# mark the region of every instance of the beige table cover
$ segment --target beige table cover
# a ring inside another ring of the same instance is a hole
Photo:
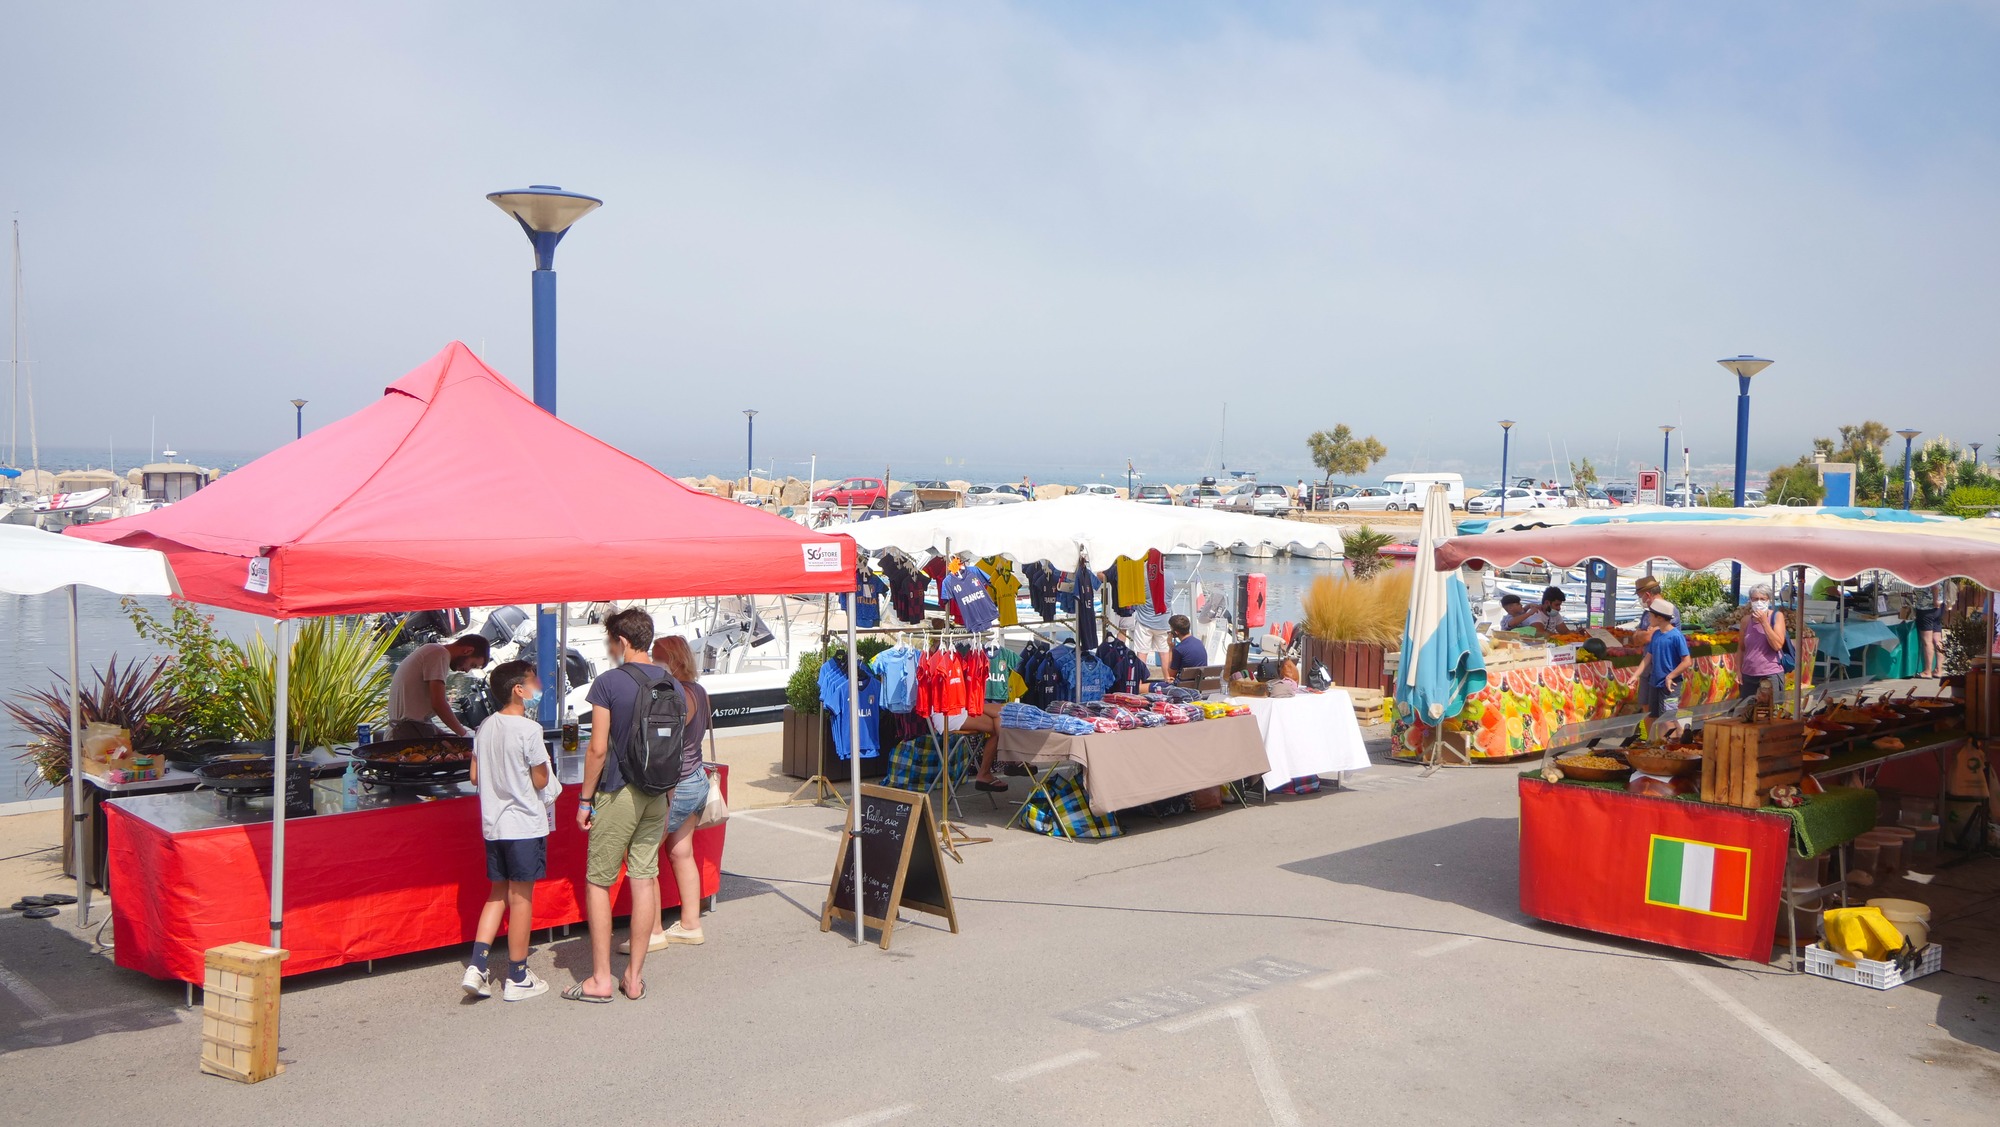
[[[1000,760],[1042,766],[1069,761],[1082,765],[1092,813],[1105,814],[1267,772],[1270,768],[1256,719],[1251,715],[1076,737],[1043,730],[1001,728],[998,752]]]

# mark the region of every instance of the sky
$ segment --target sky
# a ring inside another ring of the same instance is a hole
[[[528,243],[484,193],[541,182],[603,197],[560,248],[562,416],[674,472],[744,465],[744,408],[756,408],[756,462],[789,473],[890,467],[898,476],[1123,477],[1125,465],[1176,481],[1225,460],[1278,479],[1311,474],[1305,436],[1342,422],[1388,446],[1380,471],[1456,469],[1484,483],[1499,469],[1499,418],[1512,417],[1516,472],[1588,456],[1613,477],[1659,459],[1661,423],[1676,424],[1695,467],[1723,474],[1733,455],[1735,381],[1714,360],[1750,352],[1775,361],[1753,386],[1751,464],[1763,468],[1860,419],[1994,444],[2000,262],[2000,3],[1625,3],[777,2],[529,5],[479,4],[9,5],[0,46],[0,207],[23,231],[26,348],[42,445],[144,451],[152,434],[185,450],[263,451],[291,436],[295,397],[313,426],[353,412],[454,338],[526,387],[530,381]]]

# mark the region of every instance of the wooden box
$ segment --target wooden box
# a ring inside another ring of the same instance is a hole
[[[1805,745],[1805,725],[1796,721],[1753,722],[1731,719],[1712,719],[1704,729],[1700,795],[1703,801],[1751,809],[1762,807],[1773,787],[1796,784],[1802,779]]]
[[[288,952],[256,944],[238,942],[206,951],[200,1068],[203,1072],[247,1083],[258,1083],[283,1071],[278,1059],[281,964]]]
[[[1983,738],[1990,738],[2000,734],[2000,672],[1994,669],[1991,662],[1975,661],[1966,673],[1963,694],[1966,707],[1966,726],[1968,734]]]

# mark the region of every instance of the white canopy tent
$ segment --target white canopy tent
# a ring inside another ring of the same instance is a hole
[[[1340,527],[1191,507],[1152,505],[1101,496],[1074,495],[1042,502],[932,510],[840,526],[864,550],[898,549],[907,553],[969,553],[975,556],[1007,555],[1021,562],[1044,561],[1068,568],[1080,557],[1104,567],[1120,556],[1139,558],[1151,550],[1238,544],[1341,548]]]
[[[88,920],[89,894],[85,863],[85,819],[81,756],[82,728],[78,644],[78,586],[89,586],[122,595],[180,595],[180,587],[165,556],[158,551],[114,546],[64,536],[22,525],[0,525],[0,594],[34,595],[66,588],[68,596],[70,719],[70,764],[72,857],[76,875],[80,927]]]

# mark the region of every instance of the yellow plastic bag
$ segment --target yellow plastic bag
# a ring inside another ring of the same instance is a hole
[[[1851,958],[1863,958],[1876,961],[1886,961],[1904,946],[1905,938],[1887,919],[1878,907],[1831,908],[1824,913],[1823,925],[1827,942],[1836,953]]]

